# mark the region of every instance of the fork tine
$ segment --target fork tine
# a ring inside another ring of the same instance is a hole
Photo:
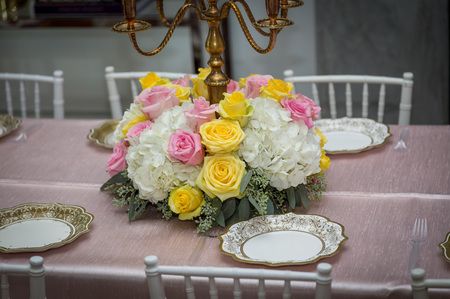
[[[416,218],[414,224],[412,232],[412,236],[414,239],[417,235],[419,226],[419,218]]]

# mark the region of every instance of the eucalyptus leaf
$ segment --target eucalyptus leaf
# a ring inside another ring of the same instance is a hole
[[[268,200],[267,205],[267,215],[274,215],[275,209],[272,201],[270,200]]]
[[[101,186],[100,190],[102,191],[106,191],[110,190],[110,187],[112,187],[115,185],[125,184],[129,179],[126,175],[126,172],[122,172],[113,176]]]
[[[248,198],[249,202],[253,205],[258,212],[259,214],[263,214],[262,208],[261,207],[256,200],[256,199],[251,196],[248,196]]]
[[[129,221],[133,221],[140,217],[146,210],[147,206],[149,202],[148,201],[144,201],[137,198],[132,199],[134,200],[130,200],[130,203],[128,209],[128,215]]]
[[[240,203],[238,208],[239,214],[239,220],[241,221],[248,220],[250,216],[250,206],[249,202],[247,198],[244,198],[240,200]]]
[[[243,178],[242,177],[240,188],[240,193],[243,193],[247,187],[249,183],[253,173],[252,170],[249,170]]]
[[[234,213],[236,209],[236,199],[232,198],[225,201],[222,206],[222,210],[224,218],[227,219],[231,217]]]
[[[222,227],[225,227],[225,219],[224,215],[222,211],[220,211],[216,219],[217,224]]]
[[[300,196],[301,201],[302,205],[305,209],[308,209],[310,205],[310,201],[311,202],[309,198],[308,193],[305,186],[302,184],[297,187],[297,192]]]
[[[286,192],[289,205],[289,206],[291,209],[295,209],[296,205],[296,202],[295,191],[293,187],[291,187],[287,189]]]
[[[238,209],[236,209],[233,215],[227,220],[226,221],[226,225],[232,225],[238,222],[239,222],[239,213]]]

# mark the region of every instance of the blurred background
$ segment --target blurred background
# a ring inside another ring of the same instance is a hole
[[[413,72],[414,78],[412,124],[449,124],[449,0],[375,0],[371,1],[351,0],[304,0],[304,6],[290,11],[289,16],[296,24],[281,31],[274,51],[266,55],[257,54],[248,44],[235,17],[231,17],[223,29],[227,45],[226,57],[228,75],[237,80],[252,73],[269,74],[282,79],[284,70],[292,69],[296,75],[359,74],[401,77],[404,72]],[[207,59],[203,47],[208,28],[192,16],[187,16],[165,49],[155,57],[143,57],[134,50],[127,36],[114,33],[110,28],[113,24],[123,19],[120,1],[114,0],[0,0],[1,13],[0,38],[0,72],[30,73],[50,75],[57,69],[64,71],[64,93],[66,118],[111,118],[105,79],[105,66],[114,66],[116,71],[160,71],[194,73],[198,67],[206,65]],[[138,1],[138,17],[151,21],[154,27],[138,35],[142,48],[149,49],[157,46],[168,29],[158,24],[154,0]],[[248,1],[257,19],[265,17],[265,1]],[[174,14],[183,1],[175,0],[165,0],[164,5],[169,16]],[[386,122],[394,123],[397,112],[390,115],[390,107],[398,106],[398,101],[386,103]],[[5,113],[4,86],[0,86],[0,113]],[[388,90],[388,98],[399,98],[400,90]],[[345,100],[345,92],[338,88],[336,94],[338,102]],[[42,109],[51,117],[51,100]],[[378,91],[374,91],[370,102],[376,106]],[[258,42],[265,46],[267,42],[264,38],[257,38]],[[51,90],[43,90],[43,99],[46,93],[51,98]],[[125,109],[131,100],[122,103]],[[303,90],[305,94],[310,95],[310,90]],[[353,93],[361,94],[357,88]]]

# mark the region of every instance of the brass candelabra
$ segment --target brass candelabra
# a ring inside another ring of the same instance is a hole
[[[227,0],[219,7],[216,0],[185,0],[183,5],[178,10],[173,20],[169,21],[164,12],[163,0],[157,0],[157,7],[160,18],[163,24],[168,27],[167,33],[159,46],[152,50],[148,51],[142,50],[137,41],[136,32],[145,30],[150,28],[151,26],[148,22],[136,19],[136,0],[122,0],[125,20],[113,26],[114,31],[128,34],[135,49],[141,54],[147,56],[152,56],[158,54],[167,44],[173,35],[174,31],[181,21],[188,10],[192,9],[200,20],[208,22],[209,30],[206,42],[205,47],[210,56],[208,63],[211,70],[205,81],[208,87],[209,99],[212,103],[218,103],[222,98],[229,80],[222,70],[224,63],[222,56],[225,49],[225,44],[220,29],[221,22],[229,16],[230,11],[234,12],[237,18],[245,36],[249,43],[258,53],[265,54],[269,52],[274,48],[278,33],[284,28],[293,24],[293,22],[287,18],[289,9],[303,5],[303,1],[299,0],[265,0],[267,14],[268,18],[257,21],[254,17],[249,5],[246,0]],[[268,38],[268,44],[265,48],[258,45],[250,32],[240,7],[241,5],[251,24],[258,33]]]

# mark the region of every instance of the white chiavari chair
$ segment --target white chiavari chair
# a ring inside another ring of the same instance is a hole
[[[330,117],[334,119],[337,117],[336,101],[335,84],[345,84],[345,94],[346,116],[354,118],[352,106],[352,84],[362,84],[362,117],[367,119],[369,108],[369,85],[379,85],[377,121],[382,123],[383,121],[385,107],[386,85],[394,85],[401,86],[401,95],[399,107],[399,112],[398,125],[409,125],[410,119],[412,104],[413,74],[408,72],[403,74],[403,78],[399,78],[379,76],[355,75],[332,75],[310,76],[294,76],[292,69],[284,71],[285,80],[294,83],[307,83],[312,85],[312,92],[313,98],[320,107],[320,102],[318,84],[328,84],[328,95],[330,110]]]
[[[148,72],[115,72],[114,66],[109,66],[105,68],[105,76],[107,87],[112,116],[112,118],[116,119],[120,119],[122,117],[122,113],[121,100],[116,80],[120,79],[124,79],[129,81],[130,85],[131,93],[133,99],[137,96],[140,91],[140,85],[138,79],[146,76]],[[181,78],[188,74],[191,78],[197,76],[193,74],[180,73],[164,72],[155,72],[159,77],[168,79],[173,80]]]
[[[43,258],[39,256],[34,256],[29,259],[29,264],[12,264],[0,263],[1,287],[1,299],[9,299],[10,297],[8,278],[8,276],[13,275],[28,275],[29,279],[30,299],[46,299],[45,282],[45,270],[43,264]]]
[[[53,76],[49,76],[30,74],[4,73],[0,73],[0,81],[4,81],[6,97],[6,106],[8,114],[13,115],[14,106],[13,105],[13,95],[12,88],[18,86],[19,90],[19,95],[21,115],[22,119],[27,117],[27,108],[26,85],[32,84],[33,88],[34,116],[39,119],[41,115],[41,99],[40,84],[53,84],[53,101],[54,119],[64,119],[64,106],[63,83],[63,71],[57,70],[53,72]],[[19,85],[15,84],[17,81]]]
[[[327,299],[331,298],[331,287],[332,279],[331,275],[332,265],[325,263],[320,263],[315,272],[302,272],[282,270],[251,269],[241,268],[200,267],[184,266],[163,266],[158,264],[158,260],[156,256],[146,256],[145,261],[146,268],[145,270],[151,299],[161,299],[165,298],[165,290],[162,281],[162,275],[167,276],[179,276],[184,277],[186,298],[191,299],[195,299],[195,291],[193,283],[193,278],[204,278],[208,279],[209,285],[209,296],[216,299],[219,297],[216,279],[229,279],[233,281],[233,295],[234,299],[243,297],[241,285],[241,279],[250,279],[258,281],[258,287],[257,294],[259,299],[266,297],[266,281],[284,281],[284,286],[282,292],[282,299],[291,298],[292,294],[291,281],[304,281],[315,282],[315,299]]]
[[[428,288],[441,288],[450,289],[450,279],[426,279],[425,276],[426,275],[425,270],[420,268],[415,269],[411,270],[411,275],[412,281],[411,288],[412,286],[413,299],[429,299],[428,292]]]

